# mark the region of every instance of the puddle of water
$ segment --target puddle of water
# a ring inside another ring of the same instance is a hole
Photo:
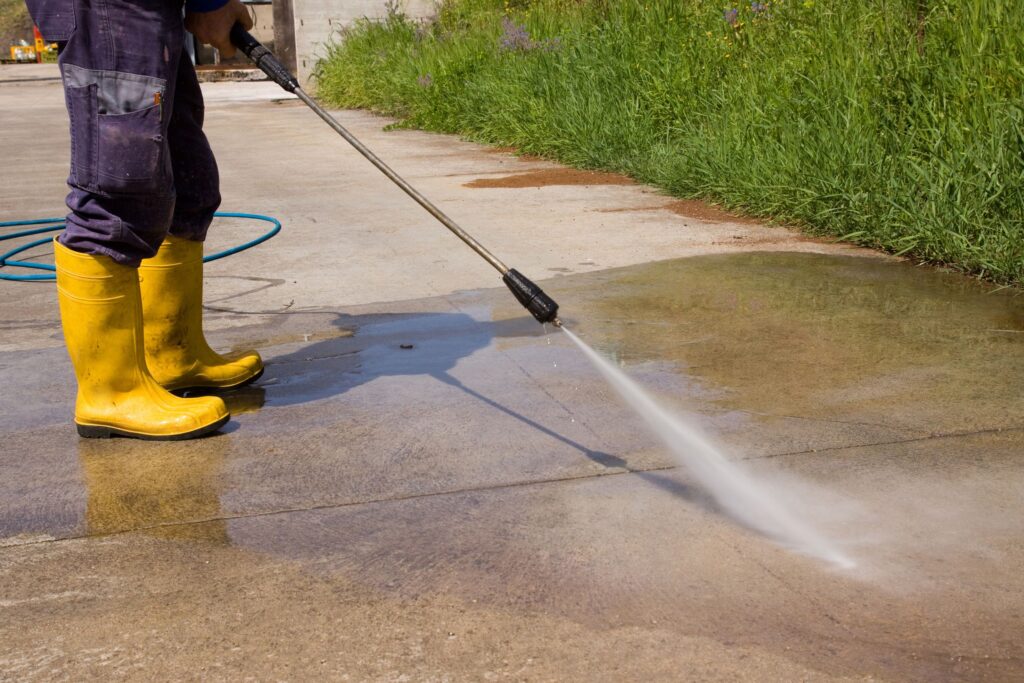
[[[918,429],[928,433],[1020,424],[1024,403],[1020,382],[1024,374],[1024,296],[1012,291],[991,292],[992,287],[952,274],[879,259],[797,253],[743,253],[669,261],[557,281],[558,295],[575,329],[600,351],[627,365],[653,360],[671,362],[715,392],[715,406],[759,413],[866,422]]]
[[[1011,292],[989,293],[984,285],[953,275],[881,260],[808,254],[775,253],[700,257],[558,279],[552,290],[589,343],[627,367],[645,363],[645,385],[690,407],[725,408],[739,430],[750,431],[747,412],[893,425],[924,433],[1019,425],[1024,406],[1019,384],[1024,372],[1024,297]],[[467,358],[486,348],[535,360],[558,352],[516,305],[503,289],[466,295],[460,306],[497,301],[495,322],[461,314],[343,316],[331,324],[322,319],[290,316],[274,338],[299,347],[283,355],[269,354],[267,375],[257,386],[227,395],[233,413],[241,416],[266,404],[275,409],[311,403],[394,377],[432,377],[435,383],[451,382],[450,373]],[[39,472],[22,463],[20,477],[49,482],[64,443],[56,439],[53,460],[33,459]],[[611,450],[614,457],[632,454],[621,436],[615,445],[595,434],[569,436],[589,450]],[[581,396],[564,398],[577,416],[597,425],[608,416]],[[276,424],[269,414],[245,427],[253,435],[266,425],[282,428],[285,442],[295,433],[291,424]],[[108,450],[116,461],[151,448],[146,445],[124,443]],[[36,517],[22,525],[15,513],[9,523],[12,533],[41,529]],[[200,453],[220,446],[221,440],[209,440],[189,446]],[[183,504],[174,506],[183,519],[205,516]],[[162,487],[173,496],[180,480],[168,477]],[[826,423],[811,426],[817,436],[836,429]],[[567,428],[541,420],[556,436]],[[464,384],[475,392],[482,384],[469,376]],[[574,372],[559,360],[557,376]],[[52,526],[64,529],[62,508]],[[307,420],[325,408],[317,407],[302,415]],[[770,423],[759,434],[781,431]],[[39,497],[50,496],[40,483]]]

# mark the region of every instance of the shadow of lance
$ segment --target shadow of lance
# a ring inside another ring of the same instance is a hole
[[[456,378],[446,373],[433,374],[437,380],[458,389],[501,412],[554,439],[578,451],[592,461],[608,469],[631,473],[650,484],[718,515],[728,515],[713,499],[702,491],[659,472],[632,468],[626,460],[618,456],[602,451],[592,449],[547,427],[540,423],[517,412],[465,385]]]

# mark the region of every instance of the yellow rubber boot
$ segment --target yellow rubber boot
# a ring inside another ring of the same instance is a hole
[[[147,364],[156,381],[168,390],[193,389],[229,389],[247,384],[258,378],[263,372],[263,363],[258,353],[252,351],[225,357],[214,352],[206,341],[202,330],[203,244],[199,242],[168,236],[154,257],[143,261],[139,269],[143,307],[143,323]]]
[[[78,382],[75,419],[80,436],[94,438],[118,435],[145,439],[172,440],[192,438],[215,431],[228,422],[229,414],[223,401],[216,397],[185,399],[172,395],[154,380],[145,364],[140,292],[137,269],[118,264],[106,256],[87,255],[69,249],[54,240],[58,297],[65,340]]]

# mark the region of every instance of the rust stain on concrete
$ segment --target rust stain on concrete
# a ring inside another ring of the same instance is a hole
[[[480,178],[464,184],[465,187],[476,188],[519,188],[553,186],[629,185],[635,184],[634,180],[624,175],[595,171],[589,171],[570,168],[552,168],[525,172],[494,178]]]
[[[712,223],[731,223],[763,226],[764,222],[752,217],[740,215],[726,210],[719,206],[700,200],[688,200],[673,200],[668,203],[655,206],[617,208],[611,209],[599,209],[603,213],[615,213],[631,211],[654,211],[666,210],[684,217]]]

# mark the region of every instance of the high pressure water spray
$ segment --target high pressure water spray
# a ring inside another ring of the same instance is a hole
[[[277,59],[274,55],[239,24],[235,24],[231,31],[231,41],[270,78],[288,92],[293,93],[388,178],[498,271],[503,281],[519,302],[540,322],[562,326],[557,316],[559,305],[539,287],[523,275],[503,263],[449,217],[408,183],[364,145],[325,110],[303,91],[298,81]]]

